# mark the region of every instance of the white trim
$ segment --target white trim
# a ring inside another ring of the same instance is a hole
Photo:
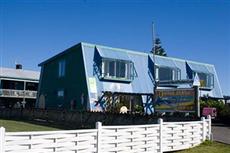
[[[40,81],[38,80],[39,81],[28,80],[24,79],[20,79],[6,78],[2,78],[0,77],[1,80],[5,80],[16,81],[25,82],[38,83]]]
[[[3,153],[5,152],[4,147],[5,149],[5,128],[4,127],[0,127],[0,152]]]

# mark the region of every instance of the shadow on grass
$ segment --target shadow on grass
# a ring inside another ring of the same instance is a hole
[[[56,122],[48,120],[40,119],[35,119],[31,120],[18,118],[0,118],[0,119],[12,121],[17,121],[26,123],[30,123],[31,124],[44,126],[58,129],[63,130],[68,130],[85,129],[90,129],[95,128],[95,125],[90,125],[84,126],[86,125],[80,125],[72,123],[71,125],[71,123],[61,122]]]

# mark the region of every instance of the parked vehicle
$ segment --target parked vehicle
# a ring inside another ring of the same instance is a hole
[[[206,117],[209,115],[210,115],[212,119],[216,118],[217,116],[217,111],[215,107],[204,107],[202,111],[202,115]]]

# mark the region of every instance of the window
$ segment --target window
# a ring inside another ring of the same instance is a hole
[[[64,97],[64,90],[58,90],[57,92],[57,96],[60,97]]]
[[[203,73],[199,73],[198,71],[197,75],[198,74],[200,81],[200,87],[203,88],[201,87],[206,88],[213,88],[214,86],[214,76],[211,74]],[[195,77],[195,73],[194,71],[194,75]]]
[[[59,60],[59,67],[58,76],[60,77],[64,77],[65,75],[65,60],[61,60],[60,62]]]
[[[38,83],[28,82],[26,84],[26,89],[25,90],[37,91],[38,87]]]
[[[128,75],[125,73],[129,71],[127,67],[126,68],[126,63],[124,62],[116,62],[116,77],[121,78],[126,78]]]
[[[179,69],[178,68],[162,67],[157,67],[156,70],[156,80],[165,81],[176,80],[180,80],[181,78],[181,73]]]
[[[115,61],[111,61],[109,62],[109,66],[108,73],[109,71],[108,75],[112,77],[115,77],[115,67],[116,69],[115,65]]]
[[[129,81],[133,80],[134,76],[134,64],[130,61],[119,60],[103,59],[102,61],[101,70],[102,74],[101,75],[103,79],[114,80],[125,81]]]
[[[20,81],[6,80],[2,80],[1,83],[2,88],[5,89],[11,89],[20,90],[24,90],[24,82]]]

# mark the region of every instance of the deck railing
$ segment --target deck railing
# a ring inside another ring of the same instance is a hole
[[[136,153],[141,152],[145,153],[149,152],[154,153],[159,153],[187,149],[201,144],[203,141],[211,139],[211,118],[209,115],[208,120],[202,117],[201,121],[177,122],[164,122],[160,118],[158,124],[140,125],[118,126],[102,126],[101,122],[96,122],[96,129],[78,130],[55,131],[31,132],[6,132],[2,126],[0,129],[0,152],[38,152],[43,153],[51,152],[96,153],[128,153]]]
[[[36,99],[37,91],[21,90],[5,89],[0,89],[0,97],[4,97],[19,98],[27,98]]]

